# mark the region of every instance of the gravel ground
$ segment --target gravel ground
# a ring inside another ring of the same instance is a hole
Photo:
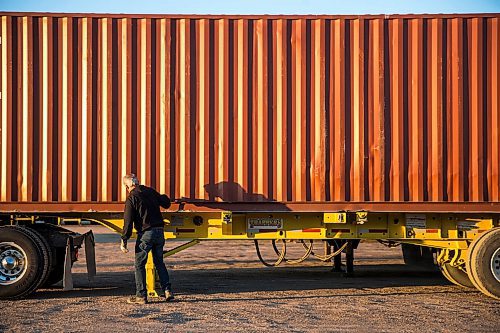
[[[500,332],[500,302],[491,299],[474,290],[459,288],[449,283],[438,273],[419,271],[403,266],[400,248],[388,249],[377,243],[364,242],[356,252],[355,276],[347,278],[331,271],[327,264],[310,259],[298,266],[285,266],[277,268],[264,268],[257,259],[252,242],[204,242],[166,260],[176,297],[173,303],[154,302],[143,306],[128,305],[125,298],[134,293],[133,253],[122,254],[118,246],[119,236],[97,226],[91,226],[96,235],[98,275],[92,284],[87,281],[83,260],[76,263],[74,269],[75,290],[66,292],[59,287],[41,290],[25,300],[1,302],[0,332],[161,332],[206,331],[229,332],[239,331],[344,332]],[[299,256],[298,244],[293,244],[289,254]],[[73,227],[79,232],[84,232],[90,227]],[[174,247],[178,242],[168,242],[167,247]],[[271,255],[267,246],[264,255]]]

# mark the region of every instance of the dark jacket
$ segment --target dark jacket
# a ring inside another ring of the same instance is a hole
[[[139,185],[130,192],[125,202],[124,221],[124,227],[122,237],[123,240],[127,240],[131,237],[133,228],[134,226],[138,233],[143,232],[155,227],[163,227],[164,224],[162,215],[160,210],[160,206],[164,208],[170,208],[170,198],[166,195],[161,195],[155,190],[147,186]]]

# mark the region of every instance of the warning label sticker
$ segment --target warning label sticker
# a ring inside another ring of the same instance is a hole
[[[426,229],[426,215],[424,214],[406,214],[406,227],[409,228],[422,229]]]
[[[466,231],[475,229],[479,229],[478,228],[476,224],[478,222],[474,221],[458,221],[457,226],[458,230],[462,231]]]
[[[178,215],[173,215],[170,221],[170,225],[173,226],[184,226],[184,218],[182,216]]]

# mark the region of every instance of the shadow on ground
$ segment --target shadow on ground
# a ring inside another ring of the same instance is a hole
[[[355,275],[351,277],[345,277],[340,273],[332,272],[326,267],[294,267],[272,268],[247,268],[172,270],[171,275],[172,283],[177,294],[183,295],[233,294],[259,292],[304,291],[342,289],[357,289],[356,296],[367,295],[366,293],[359,295],[359,290],[365,290],[369,293],[377,295],[378,289],[398,287],[433,286],[445,286],[450,284],[437,272],[410,270],[404,265],[387,264],[389,265],[357,265]],[[130,295],[134,293],[134,275],[132,271],[99,273],[94,282],[89,283],[86,278],[86,274],[74,274],[75,291],[64,291],[60,288],[40,290],[30,297],[34,299],[69,298]],[[389,293],[385,290],[384,295],[399,294],[402,292]],[[355,296],[344,292],[343,296]]]

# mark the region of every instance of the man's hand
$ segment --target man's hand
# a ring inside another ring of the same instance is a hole
[[[182,207],[189,202],[190,202],[190,198],[185,197],[181,197],[181,198],[172,199],[174,200],[171,202],[178,204],[182,206]]]
[[[123,253],[127,253],[130,251],[127,248],[127,241],[122,239],[121,241],[120,248]]]

